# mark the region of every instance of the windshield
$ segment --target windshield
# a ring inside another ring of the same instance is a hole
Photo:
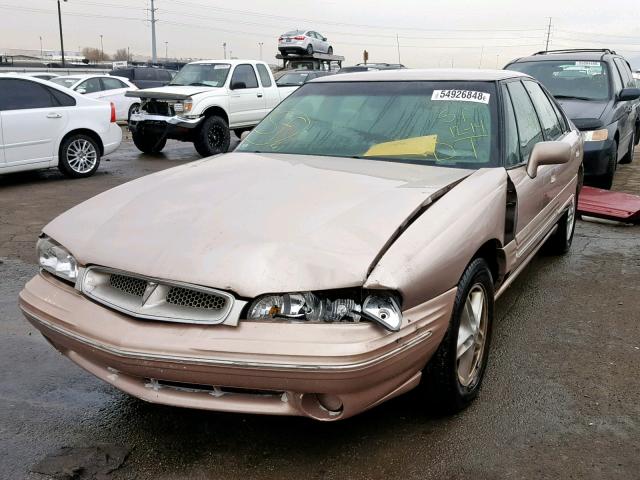
[[[52,78],[50,81],[57,84],[65,87],[70,88],[80,80],[80,78],[76,77],[55,77],[57,78]]]
[[[306,73],[288,73],[279,78],[276,83],[280,86],[298,86],[304,84],[307,80],[310,74]]]
[[[221,63],[213,63],[211,64],[187,64],[177,73],[169,85],[192,86],[223,87],[232,65]]]
[[[497,151],[496,97],[494,84],[489,82],[343,82],[307,83],[278,105],[245,139],[235,151],[331,156],[374,159],[468,168],[479,168],[498,165],[500,161]]]
[[[599,101],[610,99],[610,89],[609,72],[606,63],[598,61],[586,61],[548,60],[550,61],[520,62],[509,65],[508,69],[525,73],[539,80],[556,98],[574,98],[582,100]]]

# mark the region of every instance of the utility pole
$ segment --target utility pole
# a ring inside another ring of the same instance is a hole
[[[228,58],[227,57],[227,49],[226,51],[227,43],[225,42],[222,44],[223,48],[224,59]]]
[[[152,62],[153,64],[157,63],[157,59],[156,36],[156,25],[157,19],[156,21],[155,15],[156,9],[154,5],[154,0],[150,0],[151,4],[151,8],[150,10],[151,14],[151,18],[150,23],[151,21],[152,44]]]
[[[552,24],[552,17],[548,17],[549,19],[547,34],[546,41],[545,51],[548,51],[549,47],[550,39]]]
[[[401,64],[400,45],[399,42],[399,37],[397,33],[396,36],[397,45],[398,57],[398,64]]]
[[[127,62],[130,62],[131,60],[130,52],[130,48],[128,45],[127,50]]]
[[[60,44],[61,46],[61,60],[62,66],[64,69],[65,65],[64,47],[63,38],[62,24],[61,15],[61,9],[60,0],[57,0],[57,5],[59,21]],[[66,2],[68,0],[62,0]]]
[[[103,36],[104,35],[100,34],[101,52],[101,62],[104,62],[104,53],[103,40]]]
[[[168,63],[168,41],[165,41],[165,64]]]
[[[259,45],[260,57],[259,57],[262,62],[263,56],[263,42],[259,42],[258,45]]]
[[[40,57],[42,61],[44,57],[43,52],[43,43],[42,36],[39,36],[40,42],[40,50],[41,55]]]

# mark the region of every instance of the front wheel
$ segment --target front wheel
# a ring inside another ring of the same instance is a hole
[[[333,48],[331,45],[328,49],[328,52],[326,52],[330,55],[333,55]]]
[[[429,396],[441,412],[454,413],[463,409],[474,400],[478,393],[486,368],[488,358],[493,320],[494,300],[494,287],[491,272],[485,259],[477,258],[468,265],[459,282],[450,323],[445,336],[425,371],[425,387]]]
[[[210,116],[205,119],[196,134],[194,145],[197,151],[201,156],[206,157],[227,152],[230,144],[230,133],[229,128],[225,120],[218,116]]]
[[[101,157],[100,150],[95,140],[87,135],[79,134],[69,136],[64,140],[60,147],[58,169],[66,176],[70,178],[84,178],[93,175],[97,170],[99,166]]]
[[[312,44],[309,44],[306,49],[306,51],[308,55],[312,55],[314,52],[314,50]]]
[[[166,144],[166,137],[159,138],[158,136],[147,134],[138,130],[132,132],[132,139],[136,147],[142,152],[148,154],[156,154],[162,151]]]
[[[570,249],[574,235],[577,215],[576,215],[579,190],[576,190],[576,194],[573,198],[567,210],[558,222],[556,231],[552,235],[547,241],[544,247],[547,254],[554,255],[562,255],[567,253]]]

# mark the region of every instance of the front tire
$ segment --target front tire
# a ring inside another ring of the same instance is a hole
[[[218,116],[210,116],[205,119],[196,134],[194,145],[197,151],[202,157],[206,157],[227,152],[230,144],[230,133],[227,122],[222,118]]]
[[[327,55],[333,55],[333,48],[331,45],[328,49],[327,53],[329,54]]]
[[[312,44],[309,44],[306,49],[307,56],[308,55],[313,55],[314,51],[313,46]]]
[[[465,408],[476,398],[486,369],[490,345],[494,306],[494,288],[492,276],[487,262],[481,258],[477,258],[468,265],[459,282],[451,320],[445,336],[425,371],[425,388],[430,398],[441,412],[452,414]]]
[[[574,236],[577,214],[577,205],[579,193],[578,189],[569,207],[558,222],[556,231],[554,233],[547,241],[546,245],[544,247],[547,254],[554,255],[564,255],[570,250]]]
[[[166,144],[166,138],[158,138],[157,136],[146,134],[143,132],[137,130],[132,133],[132,139],[136,147],[142,152],[148,154],[156,154],[162,151]]]
[[[70,178],[85,178],[93,175],[97,170],[99,166],[101,158],[100,149],[96,141],[89,136],[80,134],[70,136],[63,141],[60,147],[58,169],[64,175]]]

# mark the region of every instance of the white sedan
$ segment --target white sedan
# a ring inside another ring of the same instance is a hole
[[[17,75],[0,75],[0,174],[28,170],[56,167],[65,175],[72,178],[88,177],[98,169],[101,157],[115,151],[122,141],[122,130],[117,124],[114,104],[87,98],[77,93],[44,80]]]
[[[72,76],[62,76],[49,80],[52,82],[75,91],[90,98],[114,103],[116,107],[116,112],[117,120],[128,120],[132,114],[138,111],[139,107],[139,99],[124,96],[126,92],[132,90],[137,90],[138,88],[126,78],[106,75],[74,75]]]

